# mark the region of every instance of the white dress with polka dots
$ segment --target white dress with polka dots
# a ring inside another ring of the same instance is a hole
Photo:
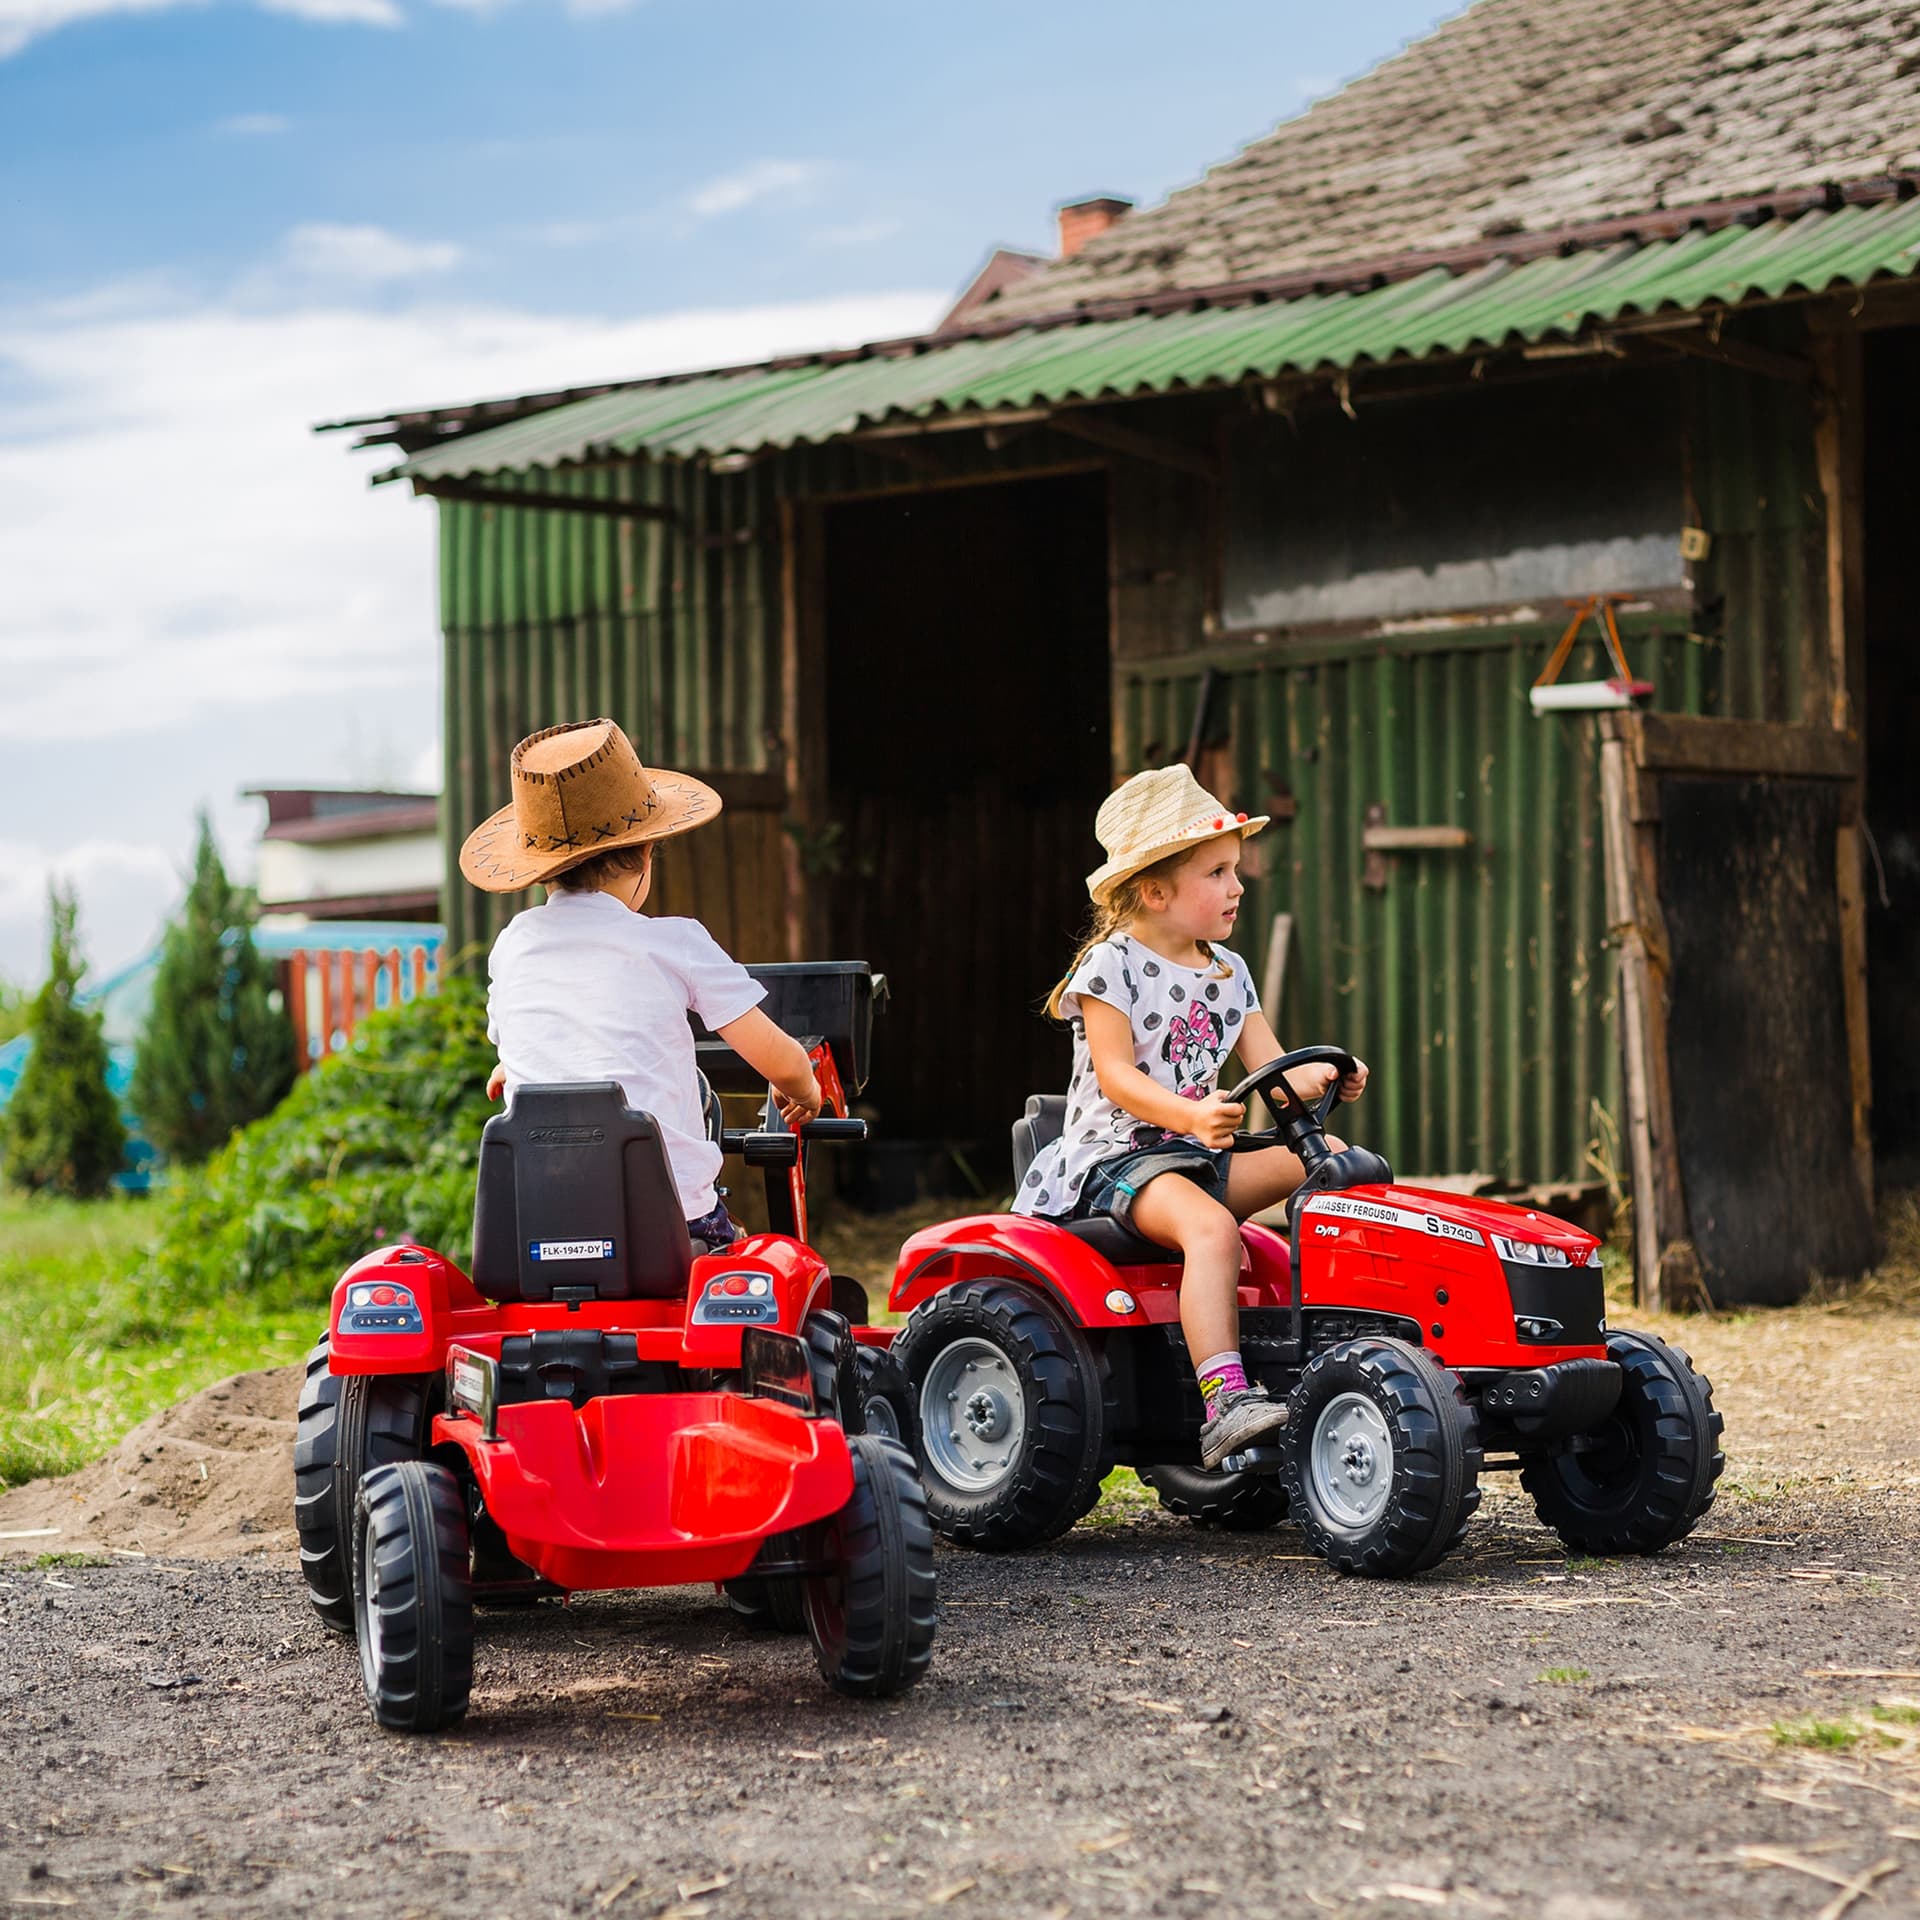
[[[1060,1006],[1072,1029],[1074,1048],[1064,1133],[1035,1156],[1012,1205],[1015,1213],[1068,1216],[1090,1171],[1103,1161],[1178,1139],[1193,1139],[1147,1123],[1115,1105],[1101,1091],[1090,1057],[1081,1002],[1090,995],[1129,1016],[1136,1064],[1158,1084],[1185,1098],[1201,1101],[1215,1090],[1220,1069],[1238,1041],[1241,1023],[1260,1006],[1247,965],[1237,954],[1215,946],[1213,964],[1196,969],[1174,964],[1126,934],[1117,934],[1093,947],[1071,977]]]

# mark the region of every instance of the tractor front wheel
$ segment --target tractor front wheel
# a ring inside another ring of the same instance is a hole
[[[1712,1505],[1725,1458],[1718,1444],[1724,1421],[1713,1405],[1710,1383],[1695,1371],[1687,1355],[1646,1334],[1617,1331],[1608,1337],[1608,1356],[1622,1368],[1622,1394],[1611,1416],[1577,1448],[1535,1457],[1522,1466],[1520,1479],[1540,1518],[1572,1550],[1595,1555],[1656,1553],[1688,1533]]]
[[[854,1486],[845,1507],[821,1529],[827,1572],[807,1576],[801,1583],[807,1626],[823,1678],[838,1692],[856,1697],[881,1697],[912,1686],[929,1667],[936,1620],[936,1580],[932,1531],[925,1498],[910,1455],[896,1443],[873,1434],[849,1439]]]
[[[1285,1486],[1289,1507],[1313,1549],[1340,1571],[1383,1577],[1417,1574],[1437,1563],[1458,1540],[1479,1502],[1477,1426],[1456,1378],[1424,1351],[1397,1340],[1365,1337],[1327,1349],[1311,1360],[1290,1396]]]
[[[329,1337],[324,1335],[308,1355],[298,1407],[294,1456],[295,1516],[303,1575],[311,1603],[327,1627],[345,1637],[355,1633],[350,1567],[356,1498],[362,1477],[376,1467],[418,1458],[425,1452],[428,1430],[444,1390],[441,1375],[333,1375],[329,1365]]]

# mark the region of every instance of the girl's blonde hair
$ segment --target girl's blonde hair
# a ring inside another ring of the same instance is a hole
[[[1044,1010],[1051,1019],[1064,1021],[1061,1003],[1065,990],[1092,950],[1117,932],[1125,932],[1145,908],[1144,887],[1149,880],[1170,882],[1175,871],[1212,841],[1202,841],[1199,845],[1182,848],[1115,884],[1102,902],[1096,902],[1087,928],[1065,973],[1048,996]],[[1218,977],[1231,978],[1231,968],[1218,959],[1210,942],[1202,941],[1195,943],[1213,964]]]

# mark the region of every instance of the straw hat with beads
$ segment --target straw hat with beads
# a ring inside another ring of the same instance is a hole
[[[1110,858],[1087,878],[1088,891],[1096,903],[1104,906],[1119,883],[1170,855],[1229,832],[1238,832],[1243,839],[1264,828],[1271,816],[1232,812],[1198,783],[1189,767],[1180,765],[1138,773],[1115,790],[1100,807],[1095,824],[1096,836]]]
[[[547,728],[519,742],[511,754],[512,801],[467,835],[459,858],[463,875],[486,891],[509,892],[539,884],[602,853],[683,833],[717,816],[723,803],[712,787],[683,773],[645,767],[621,728],[608,718]]]

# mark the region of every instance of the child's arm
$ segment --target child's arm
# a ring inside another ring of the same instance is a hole
[[[1256,1073],[1284,1052],[1263,1012],[1249,1010],[1242,1025],[1236,1049],[1246,1074]],[[1294,1069],[1286,1076],[1289,1084],[1301,1099],[1310,1105],[1322,1098],[1335,1075],[1331,1065],[1315,1064]],[[1340,1093],[1342,1101],[1358,1100],[1366,1085],[1370,1073],[1365,1063],[1356,1060],[1357,1072],[1342,1079]]]
[[[773,1085],[783,1118],[792,1126],[818,1115],[823,1098],[805,1050],[757,1007],[716,1029],[718,1036]]]
[[[1133,1062],[1132,1024],[1125,1012],[1088,994],[1080,1003],[1091,1059],[1102,1093],[1117,1106],[1150,1124],[1195,1137],[1212,1150],[1226,1147],[1245,1113],[1244,1105],[1230,1101],[1218,1092],[1197,1103],[1163,1088]]]

